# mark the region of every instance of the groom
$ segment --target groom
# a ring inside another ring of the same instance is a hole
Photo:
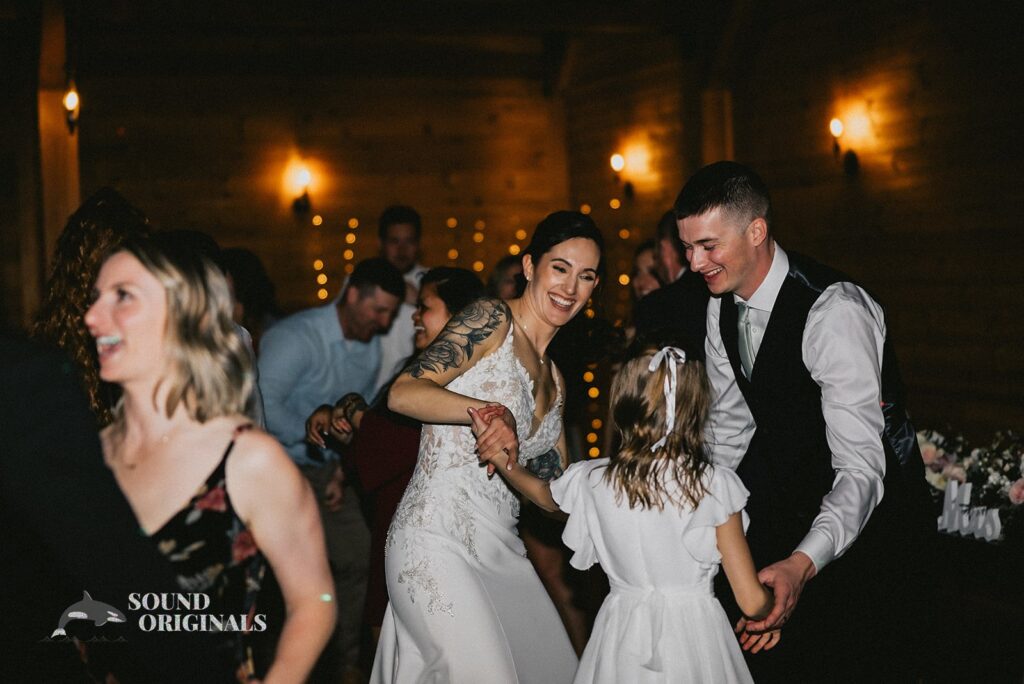
[[[888,337],[883,309],[866,291],[842,274],[795,253],[785,251],[773,240],[769,191],[754,171],[734,162],[718,162],[700,170],[688,182],[674,203],[677,221],[691,269],[702,276],[712,294],[707,311],[707,369],[715,395],[706,435],[714,463],[735,469],[750,491],[748,538],[761,581],[775,592],[775,607],[764,621],[745,625],[751,633],[785,624],[779,647],[749,660],[756,681],[807,681],[859,679],[858,669],[869,665],[875,672],[901,645],[889,631],[894,624],[895,593],[903,579],[891,571],[914,536],[910,529],[921,519],[902,511],[907,500],[924,495],[922,466],[914,431],[903,407],[902,386]],[[802,596],[801,611],[786,625]]]

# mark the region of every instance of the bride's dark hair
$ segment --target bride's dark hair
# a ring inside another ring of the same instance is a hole
[[[524,253],[530,255],[534,264],[538,264],[542,256],[556,245],[574,238],[583,238],[591,240],[598,246],[600,257],[596,274],[603,279],[605,262],[603,237],[592,219],[587,215],[574,211],[558,211],[549,215],[538,224]]]

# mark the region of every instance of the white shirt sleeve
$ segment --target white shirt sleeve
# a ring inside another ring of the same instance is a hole
[[[863,529],[873,510],[882,499],[885,458],[882,443],[884,420],[881,408],[881,367],[885,334],[884,315],[880,306],[859,287],[850,283],[836,283],[825,290],[809,312],[803,336],[803,362],[821,389],[821,399],[832,466],[836,473],[832,489],[823,499],[821,509],[810,530],[796,549],[808,555],[819,572],[828,563],[842,555]]]
[[[705,431],[705,442],[713,463],[735,470],[745,455],[756,427],[752,415],[740,390],[721,338],[719,323],[721,303],[720,299],[714,297],[709,300],[707,312],[707,335],[705,343],[706,367],[712,390],[712,403]]]

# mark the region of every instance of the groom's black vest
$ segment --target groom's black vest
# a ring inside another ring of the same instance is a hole
[[[751,519],[748,535],[755,562],[759,567],[789,556],[807,533],[835,479],[821,404],[821,390],[804,364],[802,342],[808,314],[824,290],[836,282],[853,282],[842,274],[801,255],[788,252],[790,268],[775,303],[749,381],[742,372],[738,344],[738,311],[732,296],[721,297],[720,333],[739,386],[756,424],[756,430],[746,454],[736,471],[751,493],[746,507]],[[908,487],[916,493],[908,498],[920,503],[924,494],[923,466],[914,430],[905,409],[903,386],[888,335],[883,349],[882,386],[882,408],[886,424],[881,438],[886,456],[885,494],[871,521],[874,528],[906,499]]]

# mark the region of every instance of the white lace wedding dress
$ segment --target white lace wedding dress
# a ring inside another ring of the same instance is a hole
[[[538,684],[571,683],[578,662],[561,621],[527,557],[515,528],[520,502],[498,474],[489,480],[475,453],[475,440],[469,426],[423,425],[417,468],[393,519],[386,548],[386,572],[390,603],[385,615],[371,679],[374,683],[446,682],[472,684],[518,682]],[[501,346],[447,386],[453,392],[506,406],[515,416],[520,444],[520,464],[553,448],[560,432],[561,387],[555,404],[529,435],[535,412],[532,380],[513,352],[512,327]]]

